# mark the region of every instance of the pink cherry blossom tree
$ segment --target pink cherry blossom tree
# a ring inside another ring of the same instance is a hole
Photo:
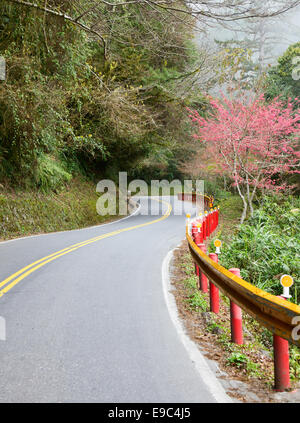
[[[220,100],[210,99],[211,111],[208,117],[202,118],[197,111],[189,110],[190,116],[196,127],[196,134],[193,136],[203,144],[207,158],[214,159],[219,173],[228,175],[236,187],[244,206],[241,220],[242,224],[246,216],[248,208],[253,216],[253,199],[258,189],[269,190],[278,192],[294,188],[281,177],[286,174],[299,173],[300,161],[299,141],[300,129],[300,114],[299,101],[296,108],[292,102],[284,103],[278,98],[274,99],[271,103],[266,103],[263,94],[254,98],[241,97],[230,100],[224,97]]]

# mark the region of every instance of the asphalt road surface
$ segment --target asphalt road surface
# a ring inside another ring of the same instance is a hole
[[[173,212],[183,205],[172,198],[172,207],[165,201],[161,203],[154,199],[142,198],[139,212],[129,218],[109,224],[85,229],[48,234],[0,243],[0,314],[6,323],[6,341],[0,340],[1,357],[0,376],[0,402],[173,402],[215,402],[216,400],[203,377],[197,371],[171,320],[163,293],[162,282],[162,263],[167,253],[178,245],[185,235],[185,215],[177,216]],[[160,215],[144,215],[151,205],[157,214],[159,208]]]

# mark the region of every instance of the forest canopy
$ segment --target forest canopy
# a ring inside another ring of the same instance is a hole
[[[195,30],[202,31],[212,22],[230,23],[248,18],[264,19],[268,16],[276,16],[300,3],[296,0],[283,1],[275,0],[264,2],[239,0],[231,4],[224,0],[203,2],[174,0],[130,0],[126,1],[86,0],[38,0],[34,2],[22,0],[3,0],[0,6],[0,55],[6,59],[6,81],[0,81],[0,178],[2,182],[25,186],[36,186],[46,190],[55,188],[78,172],[94,177],[104,176],[116,179],[119,170],[129,171],[129,176],[146,179],[180,177],[185,159],[194,151],[186,108],[190,107],[203,114],[208,107],[207,91],[223,79],[217,72],[219,56],[204,45],[196,47],[193,41]]]

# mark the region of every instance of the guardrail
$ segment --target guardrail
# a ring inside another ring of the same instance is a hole
[[[232,342],[243,344],[242,321],[241,309],[253,317],[264,327],[273,332],[275,389],[281,391],[290,388],[289,365],[289,342],[300,347],[300,336],[293,336],[296,325],[300,323],[300,307],[288,301],[284,298],[275,296],[264,291],[245,281],[241,278],[239,269],[227,269],[218,264],[218,254],[207,255],[206,247],[203,242],[212,234],[219,224],[219,210],[215,208],[201,216],[193,219],[188,218],[186,229],[186,236],[191,254],[195,263],[195,270],[199,278],[198,287],[205,292],[210,292],[210,310],[217,314],[219,310],[219,290],[230,299],[231,333]],[[210,196],[204,201],[209,203]],[[181,200],[187,200],[183,194]],[[217,246],[217,254],[219,249]]]

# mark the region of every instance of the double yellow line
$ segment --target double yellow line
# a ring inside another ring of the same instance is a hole
[[[58,258],[70,253],[78,249],[90,244],[109,237],[117,235],[121,233],[144,227],[152,224],[157,223],[167,218],[170,214],[172,210],[172,206],[167,202],[163,200],[159,200],[153,198],[153,200],[166,204],[168,206],[167,210],[163,216],[155,220],[142,224],[118,230],[99,236],[95,237],[79,243],[70,246],[51,254],[36,261],[22,268],[2,281],[0,284],[0,297],[2,296],[10,290],[21,281],[35,271]]]

